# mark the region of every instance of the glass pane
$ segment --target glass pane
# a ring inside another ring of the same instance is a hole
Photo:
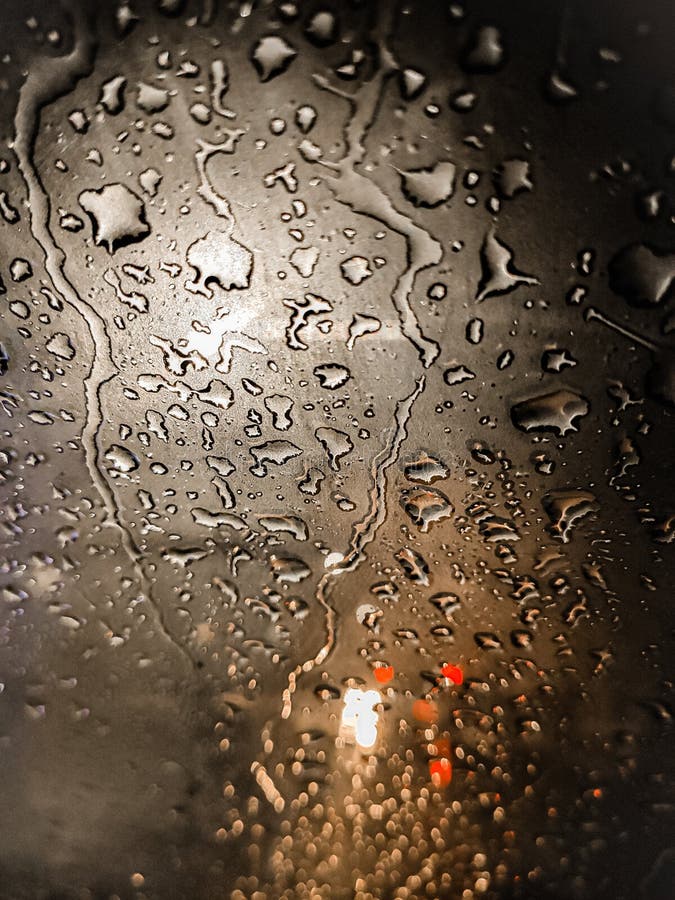
[[[0,84],[0,332],[2,571],[0,651],[0,898],[15,900],[346,898],[581,898],[670,899],[674,874],[672,689],[675,351],[673,201],[675,99],[672,4],[662,2],[314,2],[234,0],[3,0]]]

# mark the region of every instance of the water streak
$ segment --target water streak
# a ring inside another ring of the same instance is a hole
[[[213,186],[208,176],[207,169],[208,162],[212,156],[218,153],[233,154],[239,139],[245,132],[240,129],[231,130],[225,129],[226,136],[222,142],[215,144],[200,139],[197,143],[198,149],[195,155],[195,163],[201,181],[196,191],[204,201],[213,207],[219,217],[223,217],[227,223],[226,232],[229,236],[234,228],[235,223],[228,200],[218,193]]]
[[[397,403],[391,437],[373,458],[371,465],[372,482],[369,507],[365,516],[353,528],[348,551],[342,559],[324,573],[318,583],[315,597],[324,610],[326,641],[315,655],[297,666],[289,675],[287,686],[283,693],[282,718],[287,719],[292,712],[292,696],[296,689],[298,678],[324,662],[335,645],[336,633],[336,611],[329,598],[330,587],[338,577],[355,570],[363,559],[364,548],[371,542],[386,518],[386,472],[399,458],[401,447],[407,436],[407,428],[415,402],[424,390],[426,376],[422,375],[416,380],[415,389],[405,398]]]
[[[411,295],[417,275],[422,270],[441,262],[443,251],[440,242],[408,216],[396,209],[385,192],[374,182],[356,169],[366,156],[365,139],[374,121],[381,102],[387,79],[400,68],[387,45],[387,37],[391,34],[396,3],[386,3],[371,32],[371,39],[378,51],[379,65],[372,77],[361,85],[354,94],[349,94],[332,85],[324,76],[315,75],[314,79],[319,87],[347,101],[352,106],[352,114],[344,126],[345,155],[337,163],[319,158],[315,160],[328,169],[332,176],[327,183],[336,198],[355,212],[370,216],[402,236],[406,242],[406,267],[400,275],[391,296],[405,337],[415,346],[425,367],[429,367],[438,356],[440,349],[438,343],[424,335],[411,305]]]
[[[185,648],[173,638],[167,628],[160,606],[154,598],[151,581],[145,571],[141,552],[123,521],[112,489],[101,466],[98,436],[103,420],[101,393],[103,387],[117,376],[118,370],[112,358],[111,343],[103,318],[86,300],[80,297],[65,273],[65,253],[55,240],[49,227],[50,201],[33,160],[33,152],[39,128],[42,109],[73,89],[79,80],[91,74],[97,47],[91,20],[92,10],[76,0],[65,0],[64,5],[73,22],[74,36],[73,50],[61,57],[53,58],[45,56],[35,61],[21,89],[14,122],[15,126],[14,150],[27,191],[32,233],[44,254],[46,271],[56,292],[81,316],[89,332],[93,346],[91,367],[84,380],[85,418],[82,435],[85,462],[91,479],[103,502],[107,520],[118,529],[123,547],[131,561],[152,607],[158,628],[166,640],[172,643],[192,667],[194,662]]]

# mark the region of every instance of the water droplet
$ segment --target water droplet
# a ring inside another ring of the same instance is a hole
[[[421,532],[427,532],[431,524],[438,522],[452,515],[453,507],[448,497],[442,492],[435,488],[409,488],[401,492],[400,502],[403,508],[415,524],[419,526]]]
[[[504,294],[513,290],[521,285],[537,285],[540,281],[535,277],[521,273],[512,265],[513,259],[513,251],[495,236],[494,231],[489,231],[485,236],[481,251],[481,259],[483,271],[476,298],[479,302],[493,296]]]
[[[275,35],[267,35],[257,42],[252,51],[252,59],[262,82],[267,81],[287,70],[297,55],[297,51],[282,37]]]
[[[675,254],[662,253],[645,244],[632,244],[617,252],[610,261],[608,267],[610,288],[635,306],[649,306],[663,302],[670,293],[675,277]]]
[[[580,394],[567,388],[541,394],[515,404],[511,407],[511,417],[514,424],[520,429],[526,432],[539,431],[551,431],[563,436],[569,433],[578,431],[577,420],[587,415],[589,411],[589,402]]]
[[[144,202],[126,186],[115,182],[98,189],[82,191],[78,198],[79,203],[92,220],[94,228],[94,241],[96,245],[105,245],[110,253],[120,246],[131,241],[141,240],[149,234],[150,228],[145,218]]]
[[[406,197],[416,206],[421,206],[431,208],[437,207],[451,197],[454,191],[456,167],[451,161],[439,161],[430,168],[405,171],[400,171],[402,189]]]
[[[595,496],[590,491],[574,490],[552,491],[545,495],[542,502],[550,520],[549,531],[564,542],[568,542],[571,529],[578,521],[597,509]]]

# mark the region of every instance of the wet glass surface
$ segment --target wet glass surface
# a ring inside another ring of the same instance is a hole
[[[0,655],[0,897],[15,900],[318,898],[671,898],[675,876],[672,714],[675,348],[673,203],[675,104],[672,9],[668,3],[305,2],[3,0],[0,83],[0,361],[2,568]]]

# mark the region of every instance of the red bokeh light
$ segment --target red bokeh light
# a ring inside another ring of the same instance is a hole
[[[379,684],[385,684],[392,680],[395,674],[393,665],[384,665],[383,666],[379,666],[374,669],[374,675]]]
[[[458,685],[463,683],[464,678],[462,668],[456,665],[449,663],[445,663],[441,668],[441,674],[446,678],[453,682],[453,684]]]

